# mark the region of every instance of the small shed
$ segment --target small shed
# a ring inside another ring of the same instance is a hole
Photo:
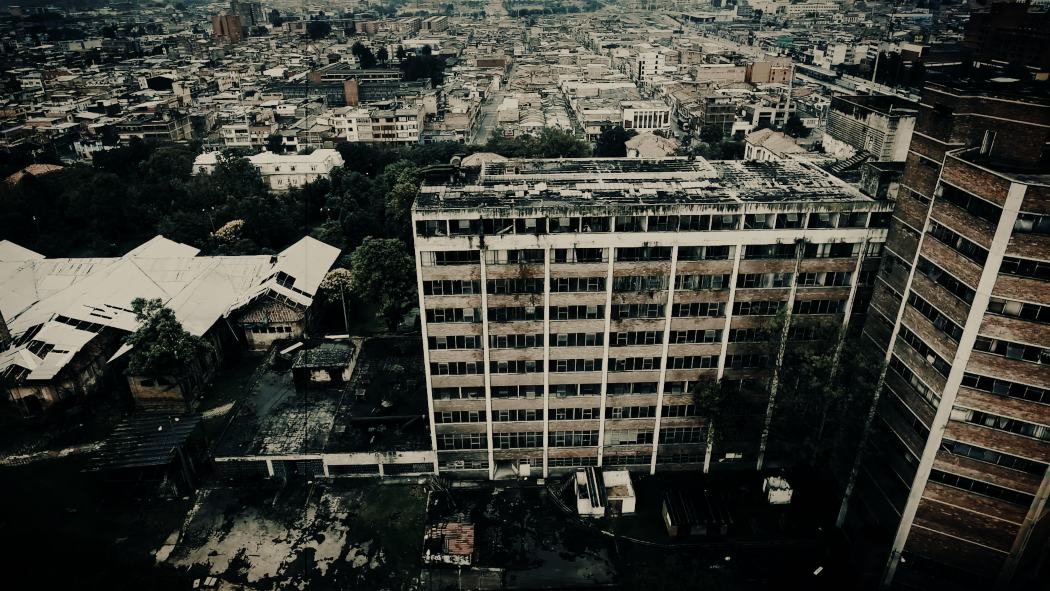
[[[293,379],[297,388],[310,384],[336,387],[340,387],[351,379],[356,355],[356,347],[351,343],[340,343],[333,347],[323,346],[318,348],[300,351],[296,357],[292,367]]]
[[[625,470],[620,470],[605,472],[599,467],[588,467],[576,473],[577,507],[580,515],[604,516],[608,513],[612,515],[635,512],[636,504],[636,498],[629,472]]]
[[[672,538],[721,537],[727,535],[733,520],[723,495],[718,491],[701,490],[703,491],[668,491],[664,493],[662,515],[669,534]]]
[[[200,428],[201,414],[159,415],[140,416],[124,420],[108,438],[104,440],[86,466],[84,471],[98,473],[101,485],[106,492],[115,496],[140,498],[152,495],[174,498],[186,496],[195,488],[204,472],[206,442]]]

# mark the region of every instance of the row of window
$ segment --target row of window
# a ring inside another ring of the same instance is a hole
[[[426,237],[439,236],[541,234],[610,232],[675,232],[739,230],[741,215],[669,215],[664,216],[623,216],[605,217],[556,217],[468,220],[432,220],[415,222],[417,235]],[[892,215],[888,212],[868,212],[840,213],[797,213],[744,214],[743,229],[766,229],[805,228],[816,229],[841,228],[888,227]]]
[[[915,390],[918,394],[935,408],[939,406],[941,396],[937,391],[929,387],[919,379],[917,375],[895,355],[893,355],[888,365],[890,370],[896,373]]]
[[[991,297],[988,306],[988,311],[992,313],[1015,317],[1023,319],[1046,323],[1050,323],[1050,306],[1045,306]]]
[[[551,248],[551,264],[598,263],[609,263],[609,248],[586,247],[582,248]],[[492,265],[539,265],[545,262],[544,249],[517,249],[513,250],[485,250],[485,262]],[[672,260],[673,246],[643,246],[639,247],[619,247],[614,250],[614,262],[668,262]],[[804,243],[801,253],[803,258],[853,258],[861,254],[863,243],[834,242],[830,243]],[[475,265],[481,262],[481,250],[461,251],[425,251],[421,253],[421,266]],[[742,259],[794,259],[798,253],[797,243],[776,243],[767,245],[745,245]],[[680,247],[678,261],[725,260],[735,253],[735,246],[720,245],[712,246]],[[876,257],[881,256],[883,243],[872,242],[867,245],[865,256]]]
[[[951,370],[951,365],[934,350],[930,347],[917,335],[906,327],[902,325],[898,334],[901,339],[909,345],[923,358],[928,362],[941,374],[946,378]]]
[[[1011,359],[1029,361],[1035,363],[1050,364],[1050,350],[1039,346],[1035,346],[978,336],[973,350],[984,351],[992,354],[1004,356]]]
[[[950,418],[957,421],[971,423],[998,430],[1043,440],[1050,440],[1050,427],[979,411],[957,407],[953,407]]]
[[[917,265],[917,271],[926,275],[928,279],[940,285],[946,289],[951,293],[968,304],[972,304],[976,294],[975,290],[970,287],[925,258],[920,256]]]
[[[675,290],[712,291],[729,289],[731,276],[727,274],[711,275],[675,275]],[[487,280],[488,294],[544,294],[544,280],[536,278]],[[626,292],[662,291],[668,288],[669,276],[621,276],[613,278],[613,292]],[[480,282],[467,280],[439,281],[423,281],[423,295],[480,295]],[[735,285],[739,288],[790,288],[794,273],[739,274]],[[604,292],[606,288],[606,278],[602,277],[586,278],[565,278],[551,279],[551,293],[592,292]],[[852,282],[852,272],[817,272],[799,274],[798,287],[849,287]],[[863,271],[858,278],[858,286],[872,285],[873,273]]]
[[[967,490],[976,494],[1002,500],[1006,502],[1026,507],[1030,507],[1034,500],[1034,496],[994,485],[937,470],[931,470],[929,480],[956,488]]]
[[[1047,468],[1047,464],[998,452],[968,444],[942,439],[941,448],[950,454],[962,456],[1041,476],[1045,474]]]
[[[1050,390],[1043,388],[1008,381],[970,373],[964,373],[961,385],[968,388],[1003,396],[1008,396],[1039,403],[1050,404]]]
[[[931,221],[929,234],[961,254],[977,263],[982,265],[986,262],[988,255],[988,250],[976,244],[955,232],[935,221]]]
[[[908,302],[911,306],[930,321],[939,330],[954,341],[958,342],[962,335],[963,329],[934,307],[923,298],[912,291],[909,295]]]
[[[491,386],[492,398],[537,399],[544,397],[544,387],[540,385],[526,385],[520,386],[509,385],[505,386]],[[630,395],[656,395],[658,391],[658,382],[618,382],[607,384],[606,391],[609,396]],[[434,400],[485,400],[485,387],[446,387],[433,389]],[[549,386],[550,395],[559,398],[574,396],[601,396],[601,383],[584,383],[582,384],[553,384]],[[735,390],[755,391],[764,389],[765,385],[753,380],[722,380],[723,387]],[[666,381],[664,393],[683,394],[690,392],[690,382],[682,381]],[[727,361],[727,367],[731,366],[734,360],[731,356]],[[745,360],[741,358],[741,367]]]

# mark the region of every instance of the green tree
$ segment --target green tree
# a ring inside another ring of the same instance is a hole
[[[174,311],[166,307],[160,299],[135,298],[132,302],[132,309],[140,325],[136,331],[125,337],[124,342],[132,347],[128,353],[129,365],[127,371],[129,375],[149,377],[159,379],[174,378],[182,390],[188,404],[192,397],[189,377],[196,376],[199,384],[201,372],[200,358],[213,349],[205,340],[186,331],[176,317]]]
[[[354,43],[351,49],[351,53],[357,57],[361,68],[364,69],[371,69],[375,67],[376,63],[376,59],[372,51],[358,41]]]
[[[800,117],[796,114],[791,116],[786,123],[782,131],[787,135],[793,138],[803,138],[808,137],[811,130],[804,125]]]
[[[376,59],[380,62],[385,66],[389,58],[389,53],[386,47],[380,47],[376,54]]]
[[[406,55],[406,52],[403,46],[399,45],[397,48],[396,53],[396,58],[397,58],[399,62],[405,59]]]
[[[328,36],[331,32],[331,26],[329,23],[322,21],[309,21],[306,26],[307,33],[312,39],[316,40]]]
[[[699,134],[700,141],[709,144],[714,144],[720,142],[724,137],[723,125],[714,124],[710,124],[702,127]]]
[[[348,292],[352,294],[353,280],[353,275],[349,270],[342,268],[335,268],[329,272],[319,286],[321,290],[330,296],[339,295],[344,317],[345,329],[348,334],[350,331],[346,298]]]
[[[626,157],[627,153],[625,142],[638,135],[636,130],[627,130],[620,126],[615,126],[604,130],[599,137],[595,144],[594,152],[594,156],[599,157]]]
[[[427,44],[422,47],[421,51],[421,55],[426,56],[431,56],[433,52],[432,47],[428,44]]]
[[[540,158],[581,158],[589,156],[591,151],[589,144],[576,138],[572,133],[553,128],[544,128],[537,139],[533,156]]]
[[[366,237],[362,243],[351,255],[351,271],[354,293],[358,295],[362,301],[376,305],[389,330],[395,331],[406,311],[416,302],[416,276],[414,260],[400,240]]]
[[[283,140],[282,136],[278,134],[270,134],[267,139],[267,149],[274,154],[280,154],[284,152]]]

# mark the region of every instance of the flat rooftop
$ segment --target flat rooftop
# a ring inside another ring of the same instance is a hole
[[[481,169],[442,169],[426,175],[413,209],[417,211],[489,208],[555,208],[564,206],[621,208],[627,206],[700,205],[805,202],[873,202],[858,190],[815,165],[805,161],[707,161],[701,158],[678,157],[658,159],[589,158],[579,159],[526,159],[484,163]]]
[[[279,456],[311,455],[330,453],[431,450],[421,342],[417,338],[376,338],[364,340],[349,382],[323,384],[311,383],[304,389],[297,389],[292,378],[291,361],[303,357],[304,348],[310,358],[344,358],[352,351],[353,344],[346,341],[308,341],[284,360],[277,357],[234,409],[235,415],[215,447],[214,457]]]

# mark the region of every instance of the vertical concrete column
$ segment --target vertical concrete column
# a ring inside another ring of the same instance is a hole
[[[611,364],[610,357],[611,311],[613,287],[613,273],[615,254],[615,248],[610,245],[607,269],[606,283],[605,325],[604,332],[601,380],[598,455],[598,465],[603,466],[604,446],[605,412],[607,401],[608,378]]]
[[[791,322],[791,313],[796,294],[801,265],[804,255],[805,242],[796,242],[796,263],[792,279],[791,287],[786,305],[788,314],[781,337],[782,338],[775,363],[775,367],[779,368],[783,362],[786,348],[786,341]],[[764,459],[772,417],[775,407],[775,399],[778,386],[778,377],[775,372],[770,388],[770,397],[760,442],[760,447],[756,463],[756,470],[761,470],[764,464]]]
[[[418,292],[418,302],[421,325],[423,356],[423,362],[425,378],[428,413],[428,420],[430,427],[431,449],[435,450],[434,470],[435,474],[439,473],[437,455],[435,413],[433,394],[432,376],[430,370],[428,336],[428,327],[424,297],[422,286],[422,258],[419,242],[417,239],[414,243]]]
[[[491,392],[490,359],[490,350],[489,329],[487,315],[488,306],[487,301],[488,294],[487,289],[487,267],[485,257],[486,252],[483,248],[480,253],[480,277],[482,296],[481,311],[480,309],[483,327],[483,353],[486,414],[486,431],[490,481],[494,479],[495,467],[493,444],[492,397]]]
[[[853,306],[855,301],[855,297],[858,289],[858,281],[863,263],[866,259],[866,252],[870,242],[870,235],[861,242],[861,248],[852,278],[850,292],[848,298],[843,321],[844,326],[848,324],[850,318],[853,312]]]
[[[727,353],[732,317],[732,311],[735,300],[736,290],[736,284],[739,272],[739,265],[742,258],[743,243],[734,246],[734,262],[729,285],[730,292],[726,307],[725,320],[716,377],[719,382],[723,378]],[[713,449],[713,434],[715,426],[709,422],[709,429],[708,440],[705,453],[704,474],[709,472]]]
[[[551,248],[549,244],[545,249],[544,259],[544,276],[543,341],[543,419],[542,441],[543,457],[543,477],[547,479],[549,470],[548,461],[549,403],[550,386],[549,379],[549,366],[551,341],[550,336],[550,299],[551,275],[550,271],[551,259]]]
[[[893,543],[891,553],[883,577],[882,588],[887,588],[891,583],[909,534],[947,424],[992,292],[1002,260],[1007,248],[1027,185],[1012,183],[989,251],[963,331],[933,422],[909,493]],[[996,588],[1002,588],[1004,584],[1002,572]],[[897,321],[898,330],[904,307],[903,303]],[[913,266],[908,285],[912,282],[915,270]],[[922,243],[921,238],[915,260],[921,251]]]
[[[274,475],[274,471],[273,466],[272,459],[268,458],[265,461],[268,472],[268,477],[273,477]]]
[[[663,400],[665,388],[665,379],[668,362],[669,334],[672,320],[671,311],[674,295],[674,283],[679,247],[675,245],[672,249],[669,282],[667,293],[667,302],[665,306],[665,325],[663,333],[663,343],[662,348],[660,378],[658,384],[658,396],[653,437],[653,446],[650,473],[654,474],[657,461],[662,414]]]

